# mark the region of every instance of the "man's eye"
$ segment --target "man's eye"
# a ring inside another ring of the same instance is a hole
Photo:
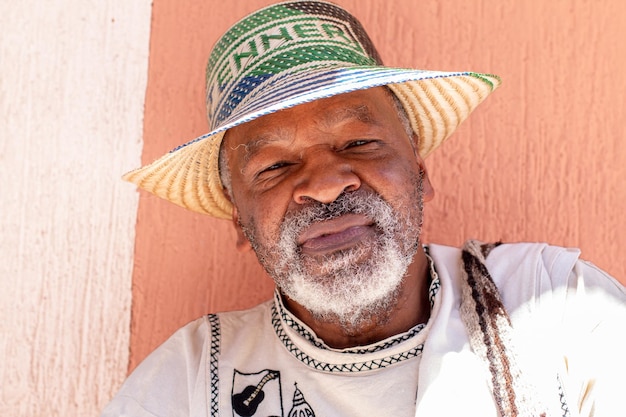
[[[259,175],[264,173],[272,171],[285,167],[288,164],[285,162],[277,162],[263,169],[259,172]]]
[[[376,142],[375,140],[367,139],[359,139],[361,140],[356,140],[352,141],[347,144],[346,149],[349,148],[357,147],[366,145],[372,143]]]

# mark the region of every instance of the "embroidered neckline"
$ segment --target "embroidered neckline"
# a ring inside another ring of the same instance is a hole
[[[384,368],[397,363],[420,355],[424,347],[423,343],[404,352],[378,359],[366,361],[343,363],[334,364],[318,360],[301,350],[291,339],[284,330],[280,316],[274,304],[272,307],[272,323],[275,331],[279,339],[293,356],[305,365],[318,370],[334,373],[349,373],[374,370]]]
[[[333,364],[320,361],[303,352],[291,339],[285,330],[284,326],[290,328],[314,347],[318,349],[348,355],[360,355],[380,352],[402,343],[416,336],[426,327],[426,323],[421,323],[404,333],[373,345],[338,351],[329,347],[316,337],[313,332],[304,325],[285,308],[278,290],[276,290],[274,296],[274,302],[271,307],[272,323],[275,333],[287,349],[299,360],[305,364],[316,369],[331,372],[357,372],[383,368],[391,365],[420,355],[423,349],[423,343],[406,351],[382,358],[374,360],[341,364]],[[426,256],[429,261],[430,271],[429,299],[431,311],[434,305],[435,298],[440,288],[440,281],[432,259],[426,249]]]

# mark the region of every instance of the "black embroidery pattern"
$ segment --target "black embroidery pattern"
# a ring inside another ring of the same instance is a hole
[[[219,385],[218,362],[220,350],[221,335],[219,317],[215,314],[209,314],[208,316],[209,323],[211,327],[210,361],[210,374],[211,396],[211,416],[219,416]]]
[[[286,334],[280,323],[280,319],[276,313],[272,320],[276,334],[291,354],[304,364],[318,370],[334,373],[351,373],[385,368],[391,365],[419,356],[425,345],[421,344],[407,351],[376,360],[341,364],[332,364],[319,361],[311,357],[297,347]]]
[[[559,375],[557,375],[557,379],[559,387],[559,397],[562,413],[563,411],[563,417],[569,417],[571,416],[564,391],[563,386],[561,379]]]
[[[231,402],[234,416],[247,417],[255,416],[257,413],[261,415],[283,415],[281,390],[280,385],[280,371],[266,369],[258,373],[249,374],[240,372],[236,370],[233,376],[233,391],[231,397]],[[274,387],[269,386],[275,381],[276,383]]]
[[[424,247],[426,256],[429,261],[430,271],[431,283],[429,287],[429,298],[431,309],[434,307],[435,297],[439,290],[441,285],[438,275],[435,269],[435,265],[433,260],[428,251],[428,247]]]
[[[291,340],[283,329],[280,315],[275,304],[272,307],[272,323],[276,334],[281,341],[291,354],[304,364],[315,369],[330,372],[358,372],[384,368],[393,364],[419,356],[425,345],[421,344],[407,351],[383,358],[375,360],[342,364],[332,364],[319,361],[311,357],[297,347]]]
[[[306,400],[303,394],[296,384],[293,399],[293,404],[291,409],[287,417],[315,417],[315,412],[311,406]]]

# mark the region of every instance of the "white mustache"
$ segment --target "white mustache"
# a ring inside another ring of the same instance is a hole
[[[287,233],[290,236],[296,236],[313,223],[331,220],[347,214],[360,214],[372,219],[379,228],[383,228],[388,225],[379,224],[381,218],[386,218],[386,216],[381,216],[381,210],[392,212],[391,206],[379,195],[375,193],[362,190],[342,193],[336,200],[330,203],[321,203],[316,201],[312,201],[297,212],[292,213],[287,215],[280,228],[280,234],[283,239]]]

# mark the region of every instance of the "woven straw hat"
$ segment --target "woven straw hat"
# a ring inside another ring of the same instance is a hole
[[[232,206],[224,194],[218,171],[218,158],[221,141],[228,129],[270,113],[318,99],[352,91],[387,85],[399,98],[419,139],[418,151],[424,158],[450,136],[459,125],[500,83],[498,76],[468,72],[446,72],[385,67],[371,41],[358,21],[346,11],[331,3],[315,1],[291,1],[266,7],[242,19],[228,30],[217,42],[210,55],[206,72],[206,101],[210,132],[178,147],[152,163],[126,174],[125,179],[154,194],[193,211],[207,214],[220,218],[231,218]]]

